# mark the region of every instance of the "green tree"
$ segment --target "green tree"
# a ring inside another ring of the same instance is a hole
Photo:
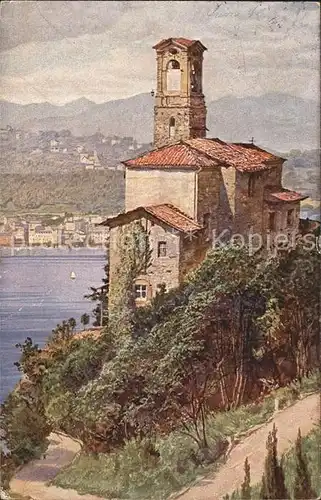
[[[81,317],[81,323],[83,326],[85,330],[87,328],[85,327],[89,324],[90,320],[90,316],[86,313],[84,313]]]
[[[251,484],[250,471],[250,465],[247,457],[246,457],[244,465],[244,469],[245,473],[244,480],[241,486],[241,496],[242,500],[251,500],[251,487],[250,482]]]
[[[38,354],[41,353],[41,349],[39,348],[38,344],[33,344],[31,337],[27,337],[23,344],[19,343],[16,344],[15,347],[20,349],[21,353],[19,361],[14,363],[18,370],[22,372],[30,377],[32,374],[31,368],[33,367],[35,359],[36,359]]]
[[[134,284],[138,276],[145,276],[150,265],[152,251],[149,244],[149,236],[146,230],[140,221],[135,221],[119,228],[118,229],[117,239],[118,257],[118,263],[114,272],[113,287],[109,294],[109,318],[111,329],[115,332],[129,333],[132,332],[133,313],[135,309],[135,295]]]
[[[52,330],[52,334],[50,338],[48,344],[52,347],[54,344],[59,345],[68,344],[71,339],[73,338],[74,334],[74,330],[76,326],[76,321],[74,318],[70,318],[67,320],[63,320],[61,324],[57,324],[56,328]]]
[[[108,323],[108,305],[109,283],[109,271],[108,252],[107,255],[107,262],[103,269],[105,274],[102,280],[102,285],[99,287],[90,287],[91,293],[84,296],[86,298],[97,304],[93,311],[94,319],[94,326],[106,326]]]
[[[296,470],[294,485],[294,497],[296,500],[303,499],[313,499],[317,497],[316,493],[313,489],[311,483],[311,479],[310,474],[308,468],[307,461],[302,449],[302,445],[301,432],[299,428],[298,435],[296,441],[295,448]]]
[[[265,461],[264,472],[262,479],[262,484],[260,498],[264,500],[268,499],[278,500],[291,499],[285,485],[284,474],[282,466],[278,459],[277,452],[277,430],[274,423],[273,429],[268,436],[266,445],[267,453]]]
[[[300,241],[294,250],[287,251],[277,256],[270,268],[267,306],[264,315],[257,321],[263,338],[262,348],[267,356],[269,350],[275,360],[280,355],[287,358],[288,363],[292,365],[299,379],[310,374],[315,362],[317,364],[320,338],[319,333],[319,324],[320,308],[319,299],[321,282],[319,256],[315,249],[307,250]]]
[[[295,360],[298,379],[308,376],[312,368],[311,360],[313,349],[315,349],[319,341],[319,330],[320,302],[319,304],[321,278],[320,271],[320,262],[318,253],[314,250],[308,251],[298,244],[296,249],[287,254],[285,258],[281,260],[279,267],[280,287],[279,296],[281,296],[280,302],[281,308],[281,334],[284,333],[290,356]]]
[[[75,319],[73,318],[69,318],[68,321],[69,327],[70,325],[71,332],[73,332],[76,327],[76,323],[77,324]]]

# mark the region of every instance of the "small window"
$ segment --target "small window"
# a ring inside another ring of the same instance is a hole
[[[269,212],[269,228],[270,230],[274,230],[275,228],[275,221],[276,219],[275,212]]]
[[[175,136],[175,118],[173,117],[171,117],[169,123],[169,137],[172,138]]]
[[[162,241],[158,243],[158,257],[166,257],[167,251],[167,246],[166,242]]]
[[[248,195],[249,197],[253,197],[254,196],[255,188],[255,176],[254,174],[250,174],[248,182]]]
[[[292,226],[294,222],[294,209],[290,209],[292,210],[288,210],[287,215],[287,226]]]
[[[147,285],[138,284],[136,285],[135,286],[135,298],[138,299],[146,299],[147,297]]]

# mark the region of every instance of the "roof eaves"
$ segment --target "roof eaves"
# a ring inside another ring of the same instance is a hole
[[[183,233],[187,233],[187,230],[182,229],[179,225],[169,221],[165,218],[160,215],[156,213],[151,209],[154,207],[147,207],[141,206],[127,212],[121,213],[113,217],[108,218],[104,221],[102,223],[98,224],[99,226],[116,227],[121,224],[113,224],[118,218],[119,222],[123,216],[129,216],[141,213],[144,213],[157,220]],[[199,226],[194,229],[189,229],[188,232],[195,232],[203,228],[194,221],[193,221],[185,214],[178,209],[174,207],[169,204],[163,204],[172,209],[175,213],[189,222],[193,222],[195,226]]]
[[[130,158],[120,162],[126,166],[131,166],[130,165],[130,164],[128,165],[128,163],[139,159],[143,157],[156,151],[162,150],[171,146],[177,145],[182,143],[184,141],[178,141],[178,142],[168,145],[168,144],[163,146],[146,151],[134,158]]]
[[[166,204],[149,207],[144,207],[146,211],[155,217],[168,225],[177,229],[183,232],[187,232],[183,230],[178,226],[178,225],[167,220],[160,215],[152,209],[162,206],[166,206],[171,209],[174,213],[184,219],[189,223],[193,223],[195,227],[195,229],[190,229],[189,232],[194,232],[199,230],[203,228],[200,225],[194,221],[187,215],[183,212],[174,206],[170,204],[164,203]]]

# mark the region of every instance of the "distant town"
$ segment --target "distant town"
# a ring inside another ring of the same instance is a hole
[[[105,247],[108,234],[108,230],[106,227],[97,225],[103,221],[104,217],[95,214],[85,215],[74,215],[65,213],[46,216],[10,216],[0,215],[0,247],[46,247],[50,248],[71,247]]]
[[[35,131],[23,130],[8,125],[0,130],[1,170],[5,172],[10,164],[10,172],[14,171],[25,172],[31,169],[27,168],[37,166],[37,172],[49,169],[54,164],[62,171],[74,167],[86,170],[122,169],[121,160],[145,152],[151,145],[147,143],[143,144],[130,137],[106,136],[98,130],[95,134],[88,136],[75,136],[68,130]]]

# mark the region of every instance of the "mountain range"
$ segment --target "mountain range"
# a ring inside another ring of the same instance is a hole
[[[225,141],[248,142],[253,138],[256,145],[283,152],[293,149],[315,149],[319,147],[319,102],[281,93],[271,93],[260,96],[239,98],[231,96],[212,101],[207,103],[207,117],[208,137],[218,137]],[[31,131],[69,129],[74,135],[84,136],[93,134],[99,130],[105,135],[130,136],[143,143],[151,142],[153,133],[153,113],[154,99],[150,94],[144,93],[129,98],[109,101],[97,104],[83,97],[60,107],[46,102],[24,105],[9,102],[4,100],[0,101],[1,128],[8,125],[13,127]]]

